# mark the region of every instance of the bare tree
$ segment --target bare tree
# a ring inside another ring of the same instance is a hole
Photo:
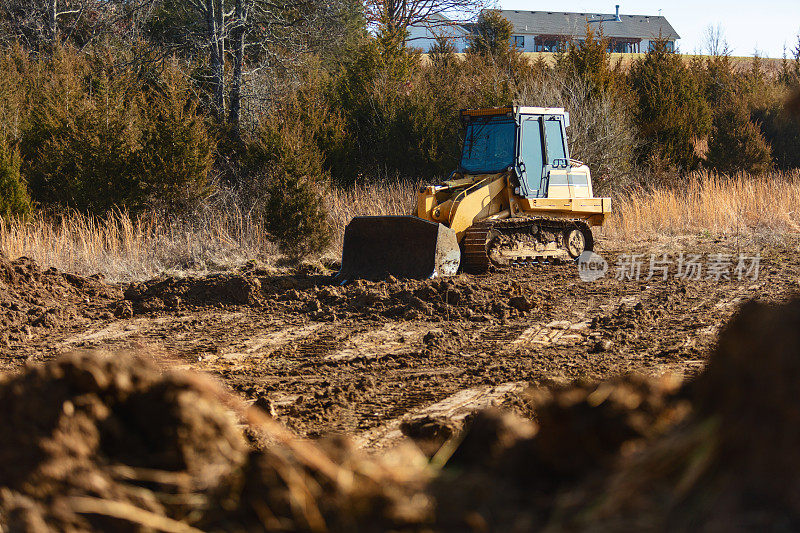
[[[711,56],[728,56],[732,54],[725,36],[725,32],[721,24],[717,24],[716,26],[709,24],[705,29],[703,35],[703,46],[707,54]]]
[[[314,30],[336,15],[338,7],[345,2],[338,0],[322,4],[313,0],[163,0],[159,16],[162,21],[159,31],[163,38],[159,45],[167,45],[166,49],[182,48],[191,54],[208,53],[208,80],[211,90],[212,111],[219,122],[228,122],[235,130],[240,125],[243,99],[247,98],[246,79],[257,76],[261,71],[282,64],[294,64],[308,48],[313,38],[326,39],[325,34],[315,34]]]
[[[587,163],[591,168],[596,192],[603,192],[630,184],[634,152],[640,142],[637,138],[629,108],[623,100],[615,97],[608,90],[594,95],[576,71],[559,72],[550,70],[537,77],[526,79],[518,91],[515,102],[519,105],[554,107],[564,107],[570,114],[570,127],[567,131],[570,141],[570,155]]]
[[[116,34],[127,33],[131,36],[138,31],[143,14],[152,4],[154,0],[4,0],[0,5],[0,39],[7,41],[12,40],[19,41],[30,49],[39,50],[45,45],[51,47],[60,44],[71,43],[83,49],[102,36],[112,32]]]
[[[472,20],[485,8],[490,4],[487,0],[366,0],[365,5],[367,20],[373,25],[380,28],[384,33],[395,36],[405,33],[408,27],[414,25],[425,24],[429,27],[440,27],[461,22]]]

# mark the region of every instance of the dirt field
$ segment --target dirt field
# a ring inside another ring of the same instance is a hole
[[[349,434],[360,445],[374,450],[395,444],[404,433],[454,431],[435,420],[458,421],[486,406],[503,404],[518,408],[517,392],[529,384],[565,383],[577,378],[604,379],[632,372],[655,376],[668,373],[690,378],[701,370],[719,329],[744,300],[785,301],[800,289],[800,259],[795,242],[765,245],[710,238],[694,237],[611,248],[601,243],[597,250],[609,261],[610,271],[604,279],[588,283],[580,281],[575,265],[530,265],[480,276],[462,275],[447,280],[359,282],[342,287],[331,284],[330,271],[308,266],[292,272],[270,272],[256,268],[197,278],[164,278],[128,287],[108,286],[100,280],[41,270],[26,260],[4,261],[0,295],[5,328],[0,341],[0,371],[13,376],[26,365],[78,349],[136,350],[163,368],[194,369],[216,377],[247,401],[254,402],[302,436],[314,437],[334,433]],[[734,255],[730,280],[677,280],[674,265],[666,282],[659,273],[648,281],[649,255],[678,252]],[[616,262],[621,254],[644,253],[641,280],[616,280]],[[759,279],[737,279],[733,272],[738,254],[753,255],[761,253]]]

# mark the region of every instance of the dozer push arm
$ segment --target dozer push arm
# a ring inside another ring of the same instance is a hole
[[[477,223],[493,216],[502,216],[503,212],[508,210],[509,189],[507,173],[479,176],[472,184],[463,188],[453,189],[446,187],[429,187],[422,189],[418,196],[417,211],[417,216],[424,219],[445,224],[455,231],[459,242],[468,228]]]

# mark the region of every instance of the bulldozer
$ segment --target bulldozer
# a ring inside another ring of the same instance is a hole
[[[426,278],[454,275],[460,271],[482,273],[492,268],[530,262],[560,262],[574,260],[594,247],[593,227],[601,226],[611,210],[611,198],[594,197],[590,170],[583,162],[570,158],[566,130],[569,125],[569,114],[562,108],[515,106],[461,110],[461,117],[464,128],[463,148],[458,168],[439,184],[420,187],[412,215],[406,216],[364,216],[352,218],[345,230],[342,261],[337,280],[343,283],[355,279],[377,280],[392,276],[400,278]]]

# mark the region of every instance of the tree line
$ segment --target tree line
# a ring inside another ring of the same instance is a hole
[[[75,209],[98,214],[117,207],[135,212],[153,208],[182,214],[224,193],[263,215],[264,224],[289,254],[299,255],[325,247],[330,235],[321,195],[328,186],[346,186],[356,181],[404,178],[433,180],[447,175],[457,164],[460,142],[459,109],[517,104],[564,106],[572,113],[571,142],[573,155],[591,165],[599,191],[610,192],[626,187],[678,182],[685,173],[701,168],[728,175],[740,172],[759,173],[800,167],[800,130],[785,114],[784,100],[800,83],[800,43],[776,69],[760,59],[735,63],[722,45],[707,56],[689,59],[669,51],[663,43],[629,63],[612,61],[602,31],[570,44],[550,61],[529,59],[511,46],[511,24],[477,0],[386,0],[321,2],[302,0],[8,0],[0,10],[0,215],[21,216],[33,209],[52,211]],[[408,43],[408,27],[437,14],[455,11],[478,18],[467,54],[458,54],[444,38],[426,55]]]

